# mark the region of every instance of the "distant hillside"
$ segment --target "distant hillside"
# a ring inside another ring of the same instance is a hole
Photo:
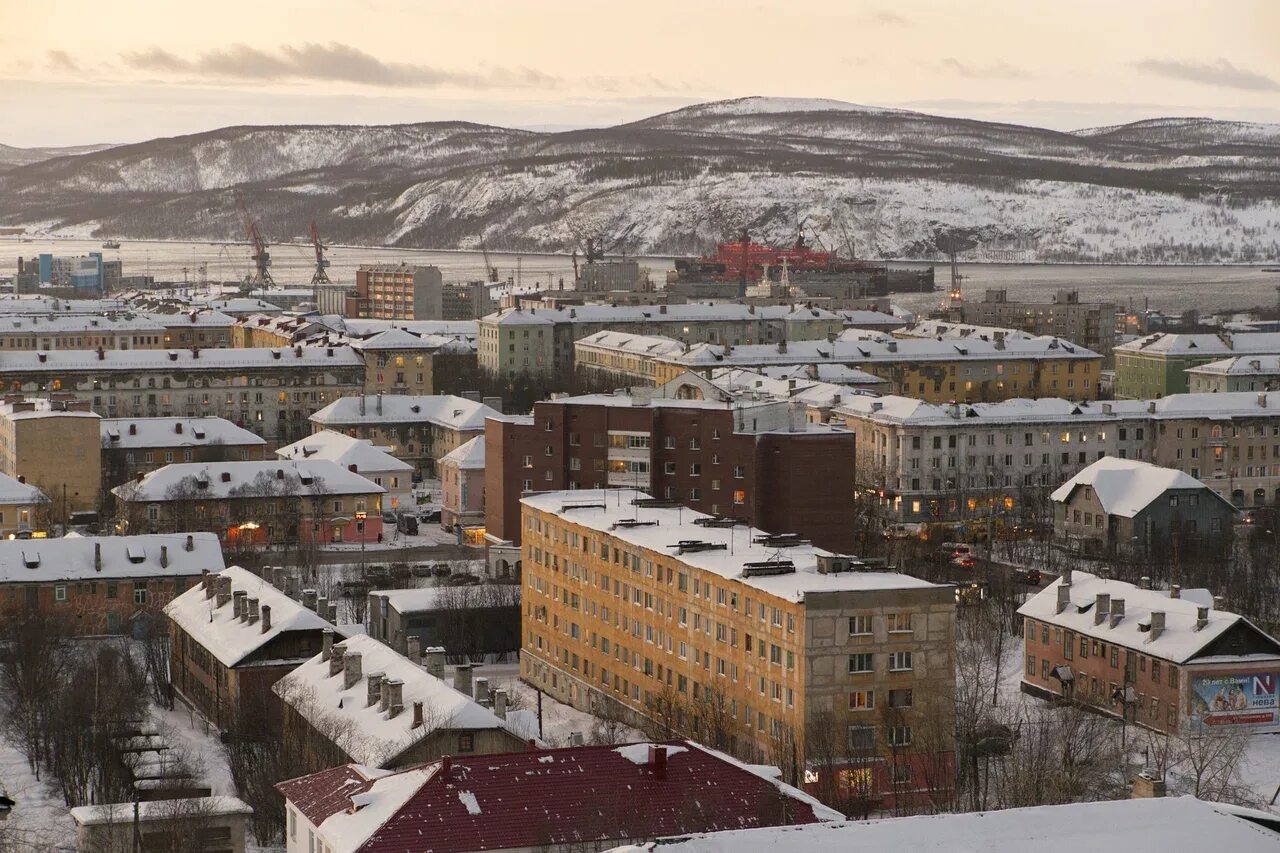
[[[112,146],[106,145],[91,145],[60,147],[32,148],[20,148],[0,144],[0,170],[5,170],[62,156],[72,156],[99,151]]]
[[[0,224],[38,223],[51,229],[97,227],[114,236],[219,240],[242,236],[235,201],[241,197],[270,237],[302,235],[313,218],[333,241],[442,248],[487,246],[510,250],[570,250],[594,234],[623,252],[696,253],[745,226],[765,241],[785,242],[801,227],[830,246],[873,257],[932,258],[946,240],[960,235],[971,259],[1023,261],[1244,262],[1280,259],[1280,126],[1172,117],[1072,133],[808,99],[747,98],[699,105],[610,128],[542,133],[455,122],[384,126],[234,127],[32,163],[0,173]]]

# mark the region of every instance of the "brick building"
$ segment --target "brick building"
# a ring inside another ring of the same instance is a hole
[[[199,583],[171,601],[164,609],[170,623],[170,680],[178,695],[218,727],[224,729],[238,720],[262,719],[269,725],[279,724],[279,702],[270,690],[277,680],[320,652],[326,631],[335,631],[332,620],[316,613],[333,609],[312,590],[302,591],[306,606],[245,569],[235,566],[202,577]]]
[[[49,498],[48,510],[52,521],[65,523],[73,512],[97,510],[99,504],[101,449],[98,415],[90,411],[88,403],[65,393],[55,393],[46,398],[28,398],[21,394],[7,394],[0,403],[0,472],[40,488]]]
[[[494,305],[486,282],[444,283],[440,270],[434,266],[402,265],[363,265],[357,270],[355,292],[345,297],[343,315],[381,319],[430,320],[468,320],[483,316],[491,311]]]
[[[100,421],[102,469],[102,487],[106,491],[167,464],[178,462],[214,462],[260,460],[265,458],[266,441],[261,437],[222,418],[212,417],[157,417],[153,418],[107,418]]]
[[[852,433],[806,422],[804,410],[782,400],[744,401],[651,396],[640,388],[633,394],[589,395],[535,403],[533,417],[489,418],[485,435],[485,527],[490,538],[520,542],[519,501],[527,493],[569,489],[636,488],[710,514],[735,517],[763,529],[800,534],[827,548],[852,548],[854,521],[853,491],[855,448]]]
[[[184,591],[207,571],[218,572],[224,568],[222,550],[214,534],[201,532],[164,535],[119,536],[8,541],[0,541],[0,615],[7,619],[20,619],[29,615],[58,620],[75,635],[127,632],[137,619],[153,619],[170,600]]]
[[[441,484],[441,525],[447,529],[464,528],[464,534],[476,540],[470,544],[482,544],[486,534],[485,491],[486,470],[485,459],[485,436],[477,436],[438,460],[438,472]]]
[[[699,512],[657,504],[639,491],[561,491],[524,498],[522,678],[564,702],[598,714],[614,708],[635,719],[657,720],[746,760],[777,763],[787,779],[819,781],[834,775],[859,786],[875,804],[905,804],[933,788],[950,785],[953,715],[954,589],[897,573],[873,570],[858,561],[741,526],[722,526]]]
[[[1159,732],[1172,733],[1204,727],[1226,727],[1272,732],[1280,730],[1280,643],[1238,614],[1227,611],[1206,590],[1156,590],[1069,569],[1017,611],[1024,619],[1025,664],[1022,691],[1048,699],[1068,698]]]

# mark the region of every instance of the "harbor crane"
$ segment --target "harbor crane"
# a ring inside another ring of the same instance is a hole
[[[252,248],[251,259],[254,263],[254,271],[247,279],[246,284],[251,291],[253,287],[267,288],[275,284],[270,271],[271,261],[266,242],[262,236],[258,224],[249,214],[243,199],[238,199],[238,207],[241,214],[247,236]]]
[[[316,261],[315,268],[311,281],[312,286],[331,283],[327,270],[331,263],[324,255],[327,247],[322,244],[316,222],[312,220],[310,224],[310,236],[314,248]]]
[[[499,271],[497,267],[492,264],[485,242],[481,241],[480,245],[483,255],[486,272],[486,278],[489,283],[499,283]]]

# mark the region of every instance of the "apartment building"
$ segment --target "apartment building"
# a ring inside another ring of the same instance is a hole
[[[1206,590],[1154,589],[1069,569],[1018,610],[1024,621],[1024,668],[1022,691],[1051,700],[1077,701],[1163,734],[1213,730],[1280,732],[1280,643],[1243,617],[1229,611]]]
[[[1080,302],[1078,291],[1062,289],[1057,291],[1050,302],[1009,300],[1006,289],[986,289],[983,301],[965,301],[950,309],[948,319],[968,324],[1011,328],[1036,336],[1049,335],[1075,342],[1102,355],[1109,363],[1115,342],[1117,308],[1115,304]]]
[[[266,440],[222,418],[212,417],[158,417],[154,418],[106,418],[99,421],[101,450],[102,487],[107,493],[113,488],[164,465],[179,462],[215,462],[260,460],[265,458]]]
[[[1255,356],[1239,356],[1211,362],[1186,369],[1189,391],[1193,393],[1211,393],[1249,391],[1270,391],[1280,389],[1280,355],[1259,355]]]
[[[100,417],[90,410],[86,401],[74,399],[66,392],[40,398],[29,398],[20,393],[6,395],[0,403],[0,472],[27,484],[37,487],[50,499],[47,509],[53,522],[66,522],[72,513],[96,510],[99,503],[100,489],[101,442],[99,434]]]
[[[118,524],[129,531],[169,532],[196,529],[213,531],[229,546],[274,546],[307,543],[380,542],[383,536],[382,504],[386,489],[330,460],[289,460],[169,464],[112,490],[118,504]]]
[[[649,389],[536,402],[532,418],[489,418],[485,432],[485,527],[490,538],[521,542],[520,499],[531,492],[632,487],[701,512],[737,518],[755,527],[800,535],[830,549],[847,549],[853,546],[854,524],[855,437],[851,432],[807,422],[803,407],[786,400],[698,399],[681,398],[681,390],[706,381],[694,377],[663,390],[672,397],[654,396]]]
[[[370,441],[330,430],[321,430],[276,451],[276,456],[282,459],[329,461],[350,472],[359,474],[385,490],[382,506],[387,510],[412,508],[415,504],[411,494],[413,466],[396,458],[386,448],[376,446]]]
[[[425,395],[462,391],[457,380],[473,374],[476,363],[475,345],[459,338],[436,335],[416,335],[403,329],[393,328],[372,335],[366,338],[350,340],[350,346],[365,359],[365,394]]]
[[[434,266],[402,265],[378,265],[362,266],[357,270],[355,293],[345,300],[344,316],[405,320],[471,320],[488,314],[495,307],[486,282],[444,283],[440,270]]]
[[[346,395],[360,394],[365,383],[363,359],[348,347],[297,347],[246,349],[239,348],[148,350],[91,350],[7,353],[0,356],[0,382],[9,392],[33,395],[59,392],[91,407],[93,411],[110,418],[217,416],[255,433],[274,446],[298,439],[311,431],[307,419],[312,412]]]
[[[211,533],[198,532],[163,535],[116,536],[0,541],[0,616],[10,621],[31,617],[56,620],[71,634],[115,634],[129,631],[138,623],[155,619],[167,603],[200,579],[203,572],[219,572],[225,567],[218,539]]]
[[[485,436],[477,436],[439,459],[437,467],[440,480],[441,526],[451,530],[461,528],[464,537],[469,537],[474,541],[468,544],[482,544],[486,533],[485,490]]]
[[[878,803],[892,804],[896,795],[919,796],[932,786],[929,762],[950,763],[954,676],[955,590],[896,573],[872,570],[859,561],[677,507],[633,489],[534,494],[523,498],[523,678],[561,701],[598,714],[614,707],[633,717],[660,719],[744,760],[778,763],[787,781],[829,773],[866,773],[867,790]],[[842,761],[822,765],[816,745],[835,731]]]
[[[165,328],[162,322],[148,316],[113,312],[108,314],[63,313],[42,315],[33,313],[6,316],[4,324],[0,328],[0,351],[44,351],[106,348],[111,349],[157,349],[165,347]]]
[[[437,460],[483,432],[485,419],[499,414],[500,400],[488,397],[484,403],[451,395],[419,396],[378,394],[370,396],[362,395],[340,399],[312,414],[310,419],[316,431],[327,428],[389,448],[389,452],[428,476],[434,476]]]
[[[1258,332],[1240,333],[1224,332],[1219,334],[1199,333],[1182,334],[1157,333],[1114,347],[1116,376],[1115,388],[1117,398],[1148,399],[1189,392],[1190,387],[1188,371],[1192,368],[1233,357],[1280,356],[1280,332]]]
[[[753,306],[730,303],[694,303],[675,305],[641,306],[586,305],[554,309],[507,309],[481,318],[478,323],[478,356],[480,368],[492,375],[509,377],[521,373],[552,375],[569,373],[576,366],[575,342],[607,330],[636,335],[665,336],[680,346],[702,342],[737,345],[829,338],[842,332],[845,324],[840,316],[829,311],[797,305]]]
[[[689,370],[707,375],[718,369],[733,368],[767,371],[775,368],[838,365],[856,368],[885,380],[890,392],[933,402],[965,401],[986,402],[1025,397],[1060,396],[1078,400],[1097,399],[1101,355],[1057,338],[1005,338],[997,340],[970,339],[955,341],[918,338],[896,339],[883,334],[853,329],[831,340],[780,341],[775,344],[732,345],[698,344],[687,347],[671,339],[603,331],[580,340],[574,345],[576,367],[586,373],[626,381],[660,385]]]

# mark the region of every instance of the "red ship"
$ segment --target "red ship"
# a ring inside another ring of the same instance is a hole
[[[877,265],[858,260],[841,258],[834,252],[813,250],[801,234],[791,246],[775,248],[750,241],[745,231],[737,241],[718,243],[716,254],[699,258],[677,259],[675,265],[680,278],[686,280],[738,281],[744,278],[755,282],[762,277],[767,266],[773,279],[779,275],[785,258],[791,276],[802,276],[807,273],[865,273],[878,269]]]

